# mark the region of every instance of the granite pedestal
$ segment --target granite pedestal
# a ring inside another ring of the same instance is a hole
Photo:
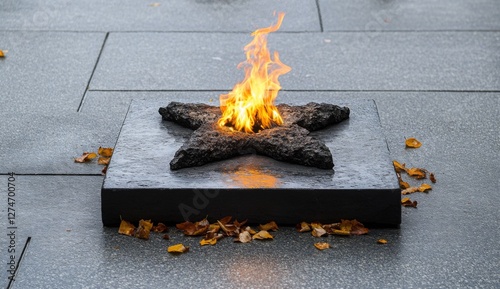
[[[247,219],[252,223],[262,223],[273,220],[282,225],[293,225],[302,221],[334,222],[342,219],[357,219],[364,223],[396,226],[401,223],[400,191],[387,146],[381,127],[376,106],[373,100],[331,100],[334,104],[348,106],[351,110],[350,120],[310,134],[323,140],[331,150],[335,166],[333,171],[291,164],[254,154],[247,155],[198,167],[171,171],[168,166],[174,154],[189,137],[193,131],[162,119],[158,112],[159,106],[166,106],[172,99],[160,100],[136,100],[132,102],[121,130],[109,168],[102,187],[102,218],[104,226],[117,226],[121,218],[134,222],[142,218],[169,223],[181,222],[185,220],[196,221],[208,215],[209,221],[229,215],[241,220]],[[314,101],[313,92],[304,92],[304,98],[307,102]]]

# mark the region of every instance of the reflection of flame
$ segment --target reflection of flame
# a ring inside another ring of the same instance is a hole
[[[236,171],[229,174],[232,181],[246,188],[275,188],[278,183],[278,179],[269,172],[265,171],[253,166],[246,166],[242,167],[239,167]]]
[[[241,82],[235,85],[232,91],[225,95],[220,95],[220,104],[223,115],[218,121],[219,127],[228,126],[238,131],[243,131],[248,133],[257,132],[263,129],[270,128],[273,124],[280,125],[284,123],[277,109],[273,103],[281,87],[278,80],[279,76],[290,71],[292,69],[280,61],[278,52],[274,51],[273,60],[267,47],[267,34],[279,30],[284,17],[284,13],[278,13],[278,22],[270,27],[258,29],[251,34],[254,38],[249,44],[245,46],[246,60],[238,65],[238,68],[244,67],[245,73],[245,79]]]

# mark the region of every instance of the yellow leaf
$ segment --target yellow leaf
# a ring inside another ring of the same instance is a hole
[[[111,157],[113,153],[114,148],[107,148],[99,147],[98,152],[99,155],[105,157]]]
[[[85,152],[79,157],[74,159],[75,162],[79,163],[83,163],[88,162],[97,157],[97,154],[93,152]]]
[[[396,171],[396,172],[400,173],[398,172],[406,171],[406,169],[405,164],[401,164],[395,160],[393,160],[393,165]]]
[[[329,243],[323,242],[318,242],[320,243],[315,243],[314,245],[317,249],[322,250],[324,250],[330,248],[330,247]]]
[[[136,231],[136,234],[135,234],[137,238],[149,240],[150,231],[153,226],[153,222],[152,224],[151,220],[145,220],[141,219],[139,222],[139,225]]]
[[[335,230],[337,229],[333,230],[333,234],[338,235],[345,236],[349,236],[350,234],[350,232],[349,231],[339,230]]]
[[[381,239],[377,240],[377,243],[380,244],[387,244],[388,242],[388,241],[384,239]]]
[[[421,185],[420,186],[418,189],[418,191],[422,192],[426,192],[428,190],[432,190],[432,189],[431,185],[425,183]]]
[[[108,157],[99,157],[98,160],[98,164],[101,165],[108,165],[110,161],[110,158]]]
[[[254,230],[249,226],[248,225],[245,229],[245,231],[249,232],[252,236],[253,235],[257,233],[255,230]]]
[[[4,50],[0,50],[0,57],[4,57],[5,55],[3,51]]]
[[[326,231],[324,228],[320,227],[314,227],[311,233],[312,235],[312,236],[316,237],[320,237],[328,233]]]
[[[273,239],[273,236],[269,234],[270,233],[264,230],[262,230],[255,234],[254,234],[252,238],[255,239],[261,240],[268,239]]]
[[[411,207],[416,208],[417,206],[417,201],[411,201],[410,198],[406,197],[401,200],[401,204],[405,207]]]
[[[217,243],[217,239],[213,238],[211,239],[203,239],[200,241],[200,245],[202,246],[207,245],[215,245]]]
[[[417,140],[418,139],[411,137],[413,138],[410,138],[406,139],[405,143],[407,148],[418,148],[422,146],[421,142]]]
[[[135,233],[135,226],[131,223],[127,221],[123,220],[121,220],[121,221],[118,232],[120,234],[131,236],[133,236]]]
[[[422,179],[426,178],[426,173],[424,169],[418,168],[410,168],[406,170],[406,171],[408,175],[414,177],[418,179]]]
[[[259,229],[261,230],[268,231],[277,231],[278,229],[278,225],[273,221],[270,222],[264,225],[259,225]]]
[[[296,225],[296,227],[297,231],[300,232],[306,232],[311,231],[311,228],[308,223],[304,222],[302,222]]]
[[[189,247],[187,247],[180,243],[180,244],[173,245],[168,247],[167,251],[170,253],[184,253],[188,251],[189,251]]]

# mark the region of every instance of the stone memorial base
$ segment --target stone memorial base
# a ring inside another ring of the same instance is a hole
[[[261,155],[251,154],[200,166],[172,171],[168,166],[174,154],[190,136],[193,131],[162,119],[158,112],[159,107],[166,106],[171,100],[137,100],[132,102],[120,133],[102,188],[102,221],[105,226],[118,226],[121,218],[134,222],[140,219],[151,219],[156,222],[177,223],[185,220],[196,221],[208,216],[211,221],[229,215],[241,220],[248,219],[250,223],[264,223],[274,219],[279,225],[294,225],[302,221],[334,222],[343,219],[357,219],[363,223],[390,226],[398,226],[401,222],[401,197],[398,183],[380,123],[376,106],[373,100],[336,100],[332,103],[350,108],[350,118],[339,124],[310,133],[326,143],[333,156],[334,168],[329,170],[303,166],[277,161]],[[304,92],[307,102],[314,101],[313,92]]]

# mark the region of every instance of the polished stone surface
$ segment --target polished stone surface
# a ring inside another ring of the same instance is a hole
[[[279,51],[282,62],[292,67],[292,71],[280,77],[282,88],[289,90],[420,90],[487,91],[500,89],[500,56],[496,52],[500,50],[500,32],[426,32],[404,33],[400,32],[372,33],[276,33],[268,36],[270,50]],[[109,37],[90,86],[90,90],[227,90],[243,79],[243,72],[235,68],[245,57],[242,49],[251,39],[249,34],[207,33],[131,33],[121,34],[113,33]]]
[[[324,170],[281,162],[262,156],[252,154],[212,163],[203,166],[171,171],[168,164],[176,152],[192,133],[190,129],[183,128],[176,124],[163,120],[157,112],[158,108],[167,105],[172,99],[153,101],[138,101],[132,103],[118,139],[113,157],[103,184],[102,197],[102,212],[104,225],[118,225],[121,217],[131,220],[150,218],[158,221],[179,222],[188,218],[192,220],[207,215],[218,217],[232,215],[240,219],[250,219],[256,222],[265,222],[268,218],[287,224],[295,224],[304,218],[322,221],[344,218],[357,218],[363,222],[387,224],[400,224],[400,191],[379,122],[376,108],[372,100],[339,100],[336,104],[349,107],[351,111],[350,119],[312,134],[327,144],[332,153],[335,165],[334,170]],[[261,203],[259,196],[267,201]],[[314,100],[313,94],[307,100]]]

